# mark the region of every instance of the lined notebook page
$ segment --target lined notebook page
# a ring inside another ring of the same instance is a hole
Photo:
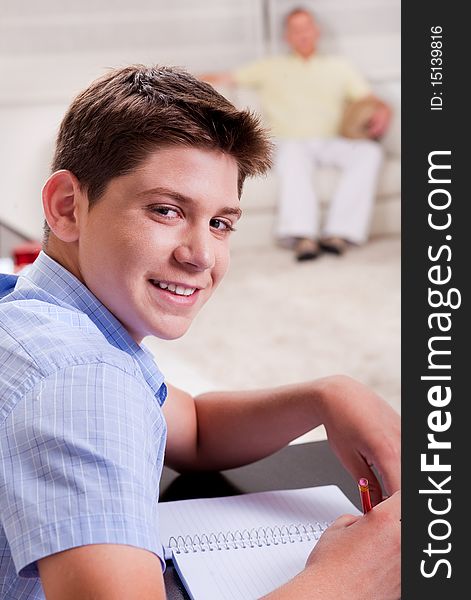
[[[303,569],[307,558],[316,541],[309,542],[295,542],[282,545],[229,550],[220,550],[201,552],[175,554],[173,562],[188,593],[192,600],[256,600],[287,582]]]
[[[196,536],[242,531],[263,528],[271,528],[302,524],[328,523],[344,513],[361,514],[338,487],[333,485],[301,489],[272,491],[219,498],[197,499],[160,503],[161,539],[166,547],[166,558],[172,556],[174,564],[192,600],[254,600],[285,583],[303,569],[306,559],[317,541],[297,541],[274,545],[204,551],[193,551],[190,540]],[[168,547],[170,538],[180,536],[189,541],[189,552],[171,552]]]
[[[343,513],[361,514],[358,510],[336,485],[330,485],[299,489],[271,491],[216,498],[209,498],[164,502],[159,505],[161,541],[168,549],[170,537],[184,536],[182,537],[214,533],[224,533],[261,528],[303,523],[330,522]]]

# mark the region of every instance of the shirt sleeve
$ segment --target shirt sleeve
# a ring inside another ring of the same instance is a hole
[[[351,65],[348,61],[342,60],[341,64],[343,69],[346,87],[345,89],[346,97],[350,100],[358,100],[372,93],[370,85],[364,77],[360,74],[358,70]]]
[[[3,467],[0,471],[0,503],[1,519],[11,550],[17,573],[24,577],[38,577],[36,561],[51,554],[82,545],[101,543],[125,544],[146,549],[158,555],[164,565],[162,545],[159,536],[158,511],[158,496],[165,444],[166,426],[157,400],[138,378],[115,366],[98,363],[73,366],[59,370],[36,385],[16,406],[6,421],[0,445]]]
[[[261,86],[267,73],[268,65],[266,59],[262,59],[252,62],[251,62],[238,68],[233,71],[233,78],[238,85],[257,88]]]

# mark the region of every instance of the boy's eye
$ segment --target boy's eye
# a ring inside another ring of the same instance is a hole
[[[152,211],[160,215],[173,218],[178,216],[178,211],[174,208],[167,206],[157,206],[152,208]]]
[[[211,219],[210,224],[211,227],[219,231],[235,231],[235,230],[230,222],[220,219],[214,218],[216,219]]]

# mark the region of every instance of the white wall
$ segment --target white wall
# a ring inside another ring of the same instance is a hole
[[[1,135],[0,158],[1,169],[0,186],[0,221],[29,237],[40,239],[43,218],[41,198],[41,188],[48,174],[55,133],[65,108],[65,104],[32,104],[20,106],[0,105],[0,127]]]
[[[75,93],[108,68],[135,62],[170,64],[184,66],[195,72],[226,69],[280,48],[278,35],[281,15],[292,6],[300,3],[280,0],[122,0],[0,0],[0,219],[29,236],[40,237],[42,222],[39,190],[48,174],[55,132],[66,107]],[[372,80],[395,77],[399,80],[400,64],[400,0],[312,0],[301,3],[313,8],[325,31],[324,45],[326,49],[349,53]],[[266,32],[272,30],[272,42],[265,44]],[[268,16],[267,23],[262,22],[264,14]]]
[[[0,220],[29,236],[40,238],[43,218],[40,200],[41,186],[48,174],[54,140],[58,125],[69,102],[76,93],[108,68],[136,62],[180,65],[195,71],[226,68],[263,53],[260,2],[249,0],[147,0],[25,0],[0,0]]]

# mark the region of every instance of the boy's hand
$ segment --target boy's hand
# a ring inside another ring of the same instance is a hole
[[[390,495],[399,489],[401,481],[400,466],[400,416],[379,396],[370,389],[350,377],[334,377],[322,404],[322,417],[330,445],[341,461],[357,481],[361,477],[366,477],[370,484],[371,495],[373,504],[380,502],[383,496],[380,484],[371,467],[375,466],[383,482],[386,494]]]
[[[306,571],[311,571],[325,588],[323,597],[329,598],[356,600],[372,599],[383,600],[398,600],[400,596],[401,537],[400,532],[400,492],[396,492],[392,497],[386,500],[364,516],[345,515],[337,519],[324,533],[309,557],[306,566]]]
[[[263,600],[289,600],[293,598],[317,600],[399,600],[401,593],[400,567],[401,563],[400,510],[400,491],[363,516],[345,515],[337,519],[324,533],[309,556],[304,570],[283,586],[263,597]]]

